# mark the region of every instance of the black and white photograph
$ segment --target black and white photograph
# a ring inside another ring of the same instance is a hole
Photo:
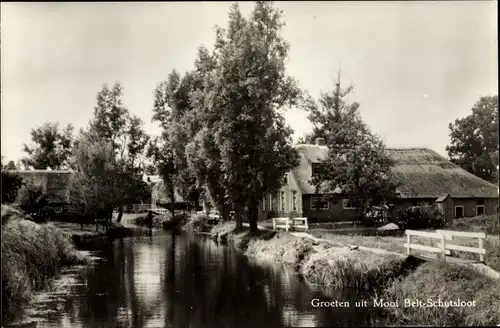
[[[372,1],[2,2],[0,7],[1,125],[1,328],[217,328],[447,326],[451,327],[500,326],[499,110],[498,93],[498,1]]]

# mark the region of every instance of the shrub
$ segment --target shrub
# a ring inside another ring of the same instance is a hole
[[[66,234],[51,224],[45,224],[41,225],[24,219],[21,214],[4,225],[1,232],[2,260],[1,266],[2,298],[2,315],[4,319],[6,315],[15,315],[20,309],[23,303],[29,299],[32,291],[45,287],[50,277],[54,276],[61,265],[76,263],[83,263],[85,259],[78,255]]]
[[[431,204],[424,203],[417,206],[409,207],[402,212],[400,224],[406,229],[422,229],[433,228],[431,229],[439,228],[444,226],[444,216],[436,204]]]
[[[214,225],[210,223],[210,219],[209,218],[205,212],[198,212],[193,214],[192,214],[188,217],[187,222],[184,226],[184,229],[189,231],[200,232],[210,232],[211,229]]]
[[[22,186],[23,182],[22,177],[17,174],[9,171],[2,168],[1,175],[1,187],[2,197],[1,201],[6,204],[11,203],[15,201],[19,190]]]

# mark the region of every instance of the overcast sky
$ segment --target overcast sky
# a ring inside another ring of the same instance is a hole
[[[429,147],[444,155],[448,138],[448,124],[458,117],[466,116],[481,95],[496,94],[498,87],[497,1],[393,2],[308,2],[279,2],[275,4],[284,10],[286,25],[282,33],[291,45],[288,73],[297,79],[301,87],[315,97],[322,91],[332,88],[336,72],[341,62],[343,80],[354,85],[355,91],[350,99],[359,102],[361,115],[374,131],[383,137],[389,147]],[[124,88],[124,102],[131,112],[138,114],[146,123],[147,130],[154,134],[159,133],[156,124],[151,123],[153,91],[157,83],[165,79],[173,68],[182,73],[192,68],[199,45],[211,47],[215,38],[214,25],[226,26],[229,3],[99,3],[56,3],[1,3],[1,151],[7,160],[18,160],[22,155],[22,143],[30,141],[30,130],[48,121],[71,123],[77,128],[86,125],[93,112],[96,94],[104,83],[121,82]],[[298,137],[311,130],[305,113],[294,109],[285,115]],[[245,14],[250,13],[253,3],[241,3],[240,7]]]

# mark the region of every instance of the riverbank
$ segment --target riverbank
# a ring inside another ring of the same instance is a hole
[[[50,282],[51,278],[57,275],[61,267],[76,264],[88,264],[88,259],[77,251],[67,234],[53,224],[38,224],[26,219],[23,213],[2,204],[2,229],[1,233],[2,259],[1,267],[2,271],[2,322],[14,317],[19,314],[23,306],[30,298],[33,292],[46,288]]]
[[[287,232],[261,231],[252,235],[248,230],[234,231],[235,223],[225,222],[210,229],[211,237],[221,242],[231,243],[248,256],[270,261],[286,263],[292,266],[310,282],[334,288],[343,288],[356,289],[360,294],[372,298],[376,297],[395,302],[398,306],[386,308],[391,323],[405,325],[498,325],[500,321],[500,282],[480,275],[471,268],[440,262],[424,262],[413,257],[407,257],[396,252],[385,252],[381,249],[370,251],[363,248],[346,246],[354,242],[347,236],[342,236],[344,243],[319,242],[309,238],[297,237]],[[422,300],[426,303],[427,299],[435,301],[460,300],[474,302],[474,306],[461,306],[443,307],[443,303],[435,303],[442,306],[430,307],[417,307],[405,306],[405,300]]]
[[[96,231],[96,227],[95,224],[90,224],[82,226],[76,223],[60,222],[50,222],[56,227],[65,234],[69,236],[74,245],[78,248],[97,243],[104,242],[111,239],[120,238],[134,235],[134,230],[124,226],[120,223],[112,222],[110,229],[106,232],[103,227],[99,225],[99,230]]]

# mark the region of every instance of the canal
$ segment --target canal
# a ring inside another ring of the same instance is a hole
[[[24,322],[31,321],[33,327],[213,327],[225,327],[342,326],[369,326],[379,323],[371,309],[354,307],[354,301],[360,298],[311,286],[289,269],[278,264],[260,263],[250,260],[232,247],[220,245],[210,239],[186,234],[175,234],[155,230],[152,234],[120,239],[99,247],[90,253],[97,258],[94,264],[84,267],[76,267],[65,270],[58,279],[52,291],[38,294],[35,301],[28,309]],[[311,304],[312,299],[350,301],[350,306],[342,308],[314,308]]]

